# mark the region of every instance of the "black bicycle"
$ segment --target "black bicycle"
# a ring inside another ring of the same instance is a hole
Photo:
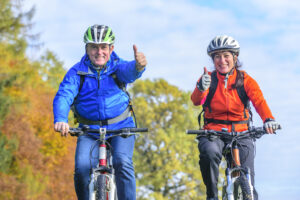
[[[115,182],[115,175],[112,163],[112,149],[111,145],[107,141],[107,139],[118,136],[125,137],[125,138],[136,134],[136,132],[146,132],[149,130],[146,128],[126,128],[115,130],[108,130],[104,128],[96,129],[89,129],[87,125],[82,128],[70,128],[69,132],[71,136],[78,136],[85,135],[89,133],[99,133],[100,137],[97,141],[99,141],[99,162],[96,168],[92,168],[90,176],[89,191],[89,200],[117,200],[117,190]],[[91,149],[90,154],[91,158],[91,153],[93,149]],[[111,134],[113,135],[106,135]]]
[[[202,137],[218,137],[227,141],[229,141],[223,150],[223,155],[226,160],[227,166],[226,171],[225,169],[226,180],[223,185],[222,196],[222,200],[254,200],[253,193],[253,187],[251,183],[250,168],[245,168],[241,166],[238,145],[238,140],[245,138],[253,138],[258,139],[263,135],[267,133],[263,127],[252,127],[248,130],[241,132],[228,132],[226,128],[221,131],[209,130],[187,130],[186,133],[189,134],[197,134],[197,138]]]

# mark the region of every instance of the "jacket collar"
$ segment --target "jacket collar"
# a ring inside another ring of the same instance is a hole
[[[85,55],[81,58],[78,69],[78,73],[83,74],[92,74],[96,73],[96,69],[93,67],[91,62],[87,54],[83,54]],[[120,60],[120,59],[117,54],[113,51],[108,62],[106,64],[105,69],[106,67],[105,72],[111,72],[111,73],[115,71],[116,69],[116,67],[115,62]]]

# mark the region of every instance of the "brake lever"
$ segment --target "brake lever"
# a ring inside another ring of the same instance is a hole
[[[79,136],[83,134],[85,132],[81,130],[83,129],[77,128],[72,128],[69,130],[69,134],[72,136]]]
[[[129,128],[125,128],[124,132],[120,135],[122,136],[120,137],[127,138],[131,136],[136,134],[135,133],[131,133]]]

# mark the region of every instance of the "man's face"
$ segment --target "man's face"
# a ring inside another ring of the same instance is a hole
[[[98,44],[88,43],[86,49],[87,54],[92,63],[96,66],[104,66],[110,58],[110,56],[114,48],[114,46],[113,45],[109,46],[108,44]]]

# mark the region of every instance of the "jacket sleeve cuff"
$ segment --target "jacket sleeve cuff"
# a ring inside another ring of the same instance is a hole
[[[272,121],[275,121],[275,119],[270,118],[266,118],[264,121],[264,123]]]

